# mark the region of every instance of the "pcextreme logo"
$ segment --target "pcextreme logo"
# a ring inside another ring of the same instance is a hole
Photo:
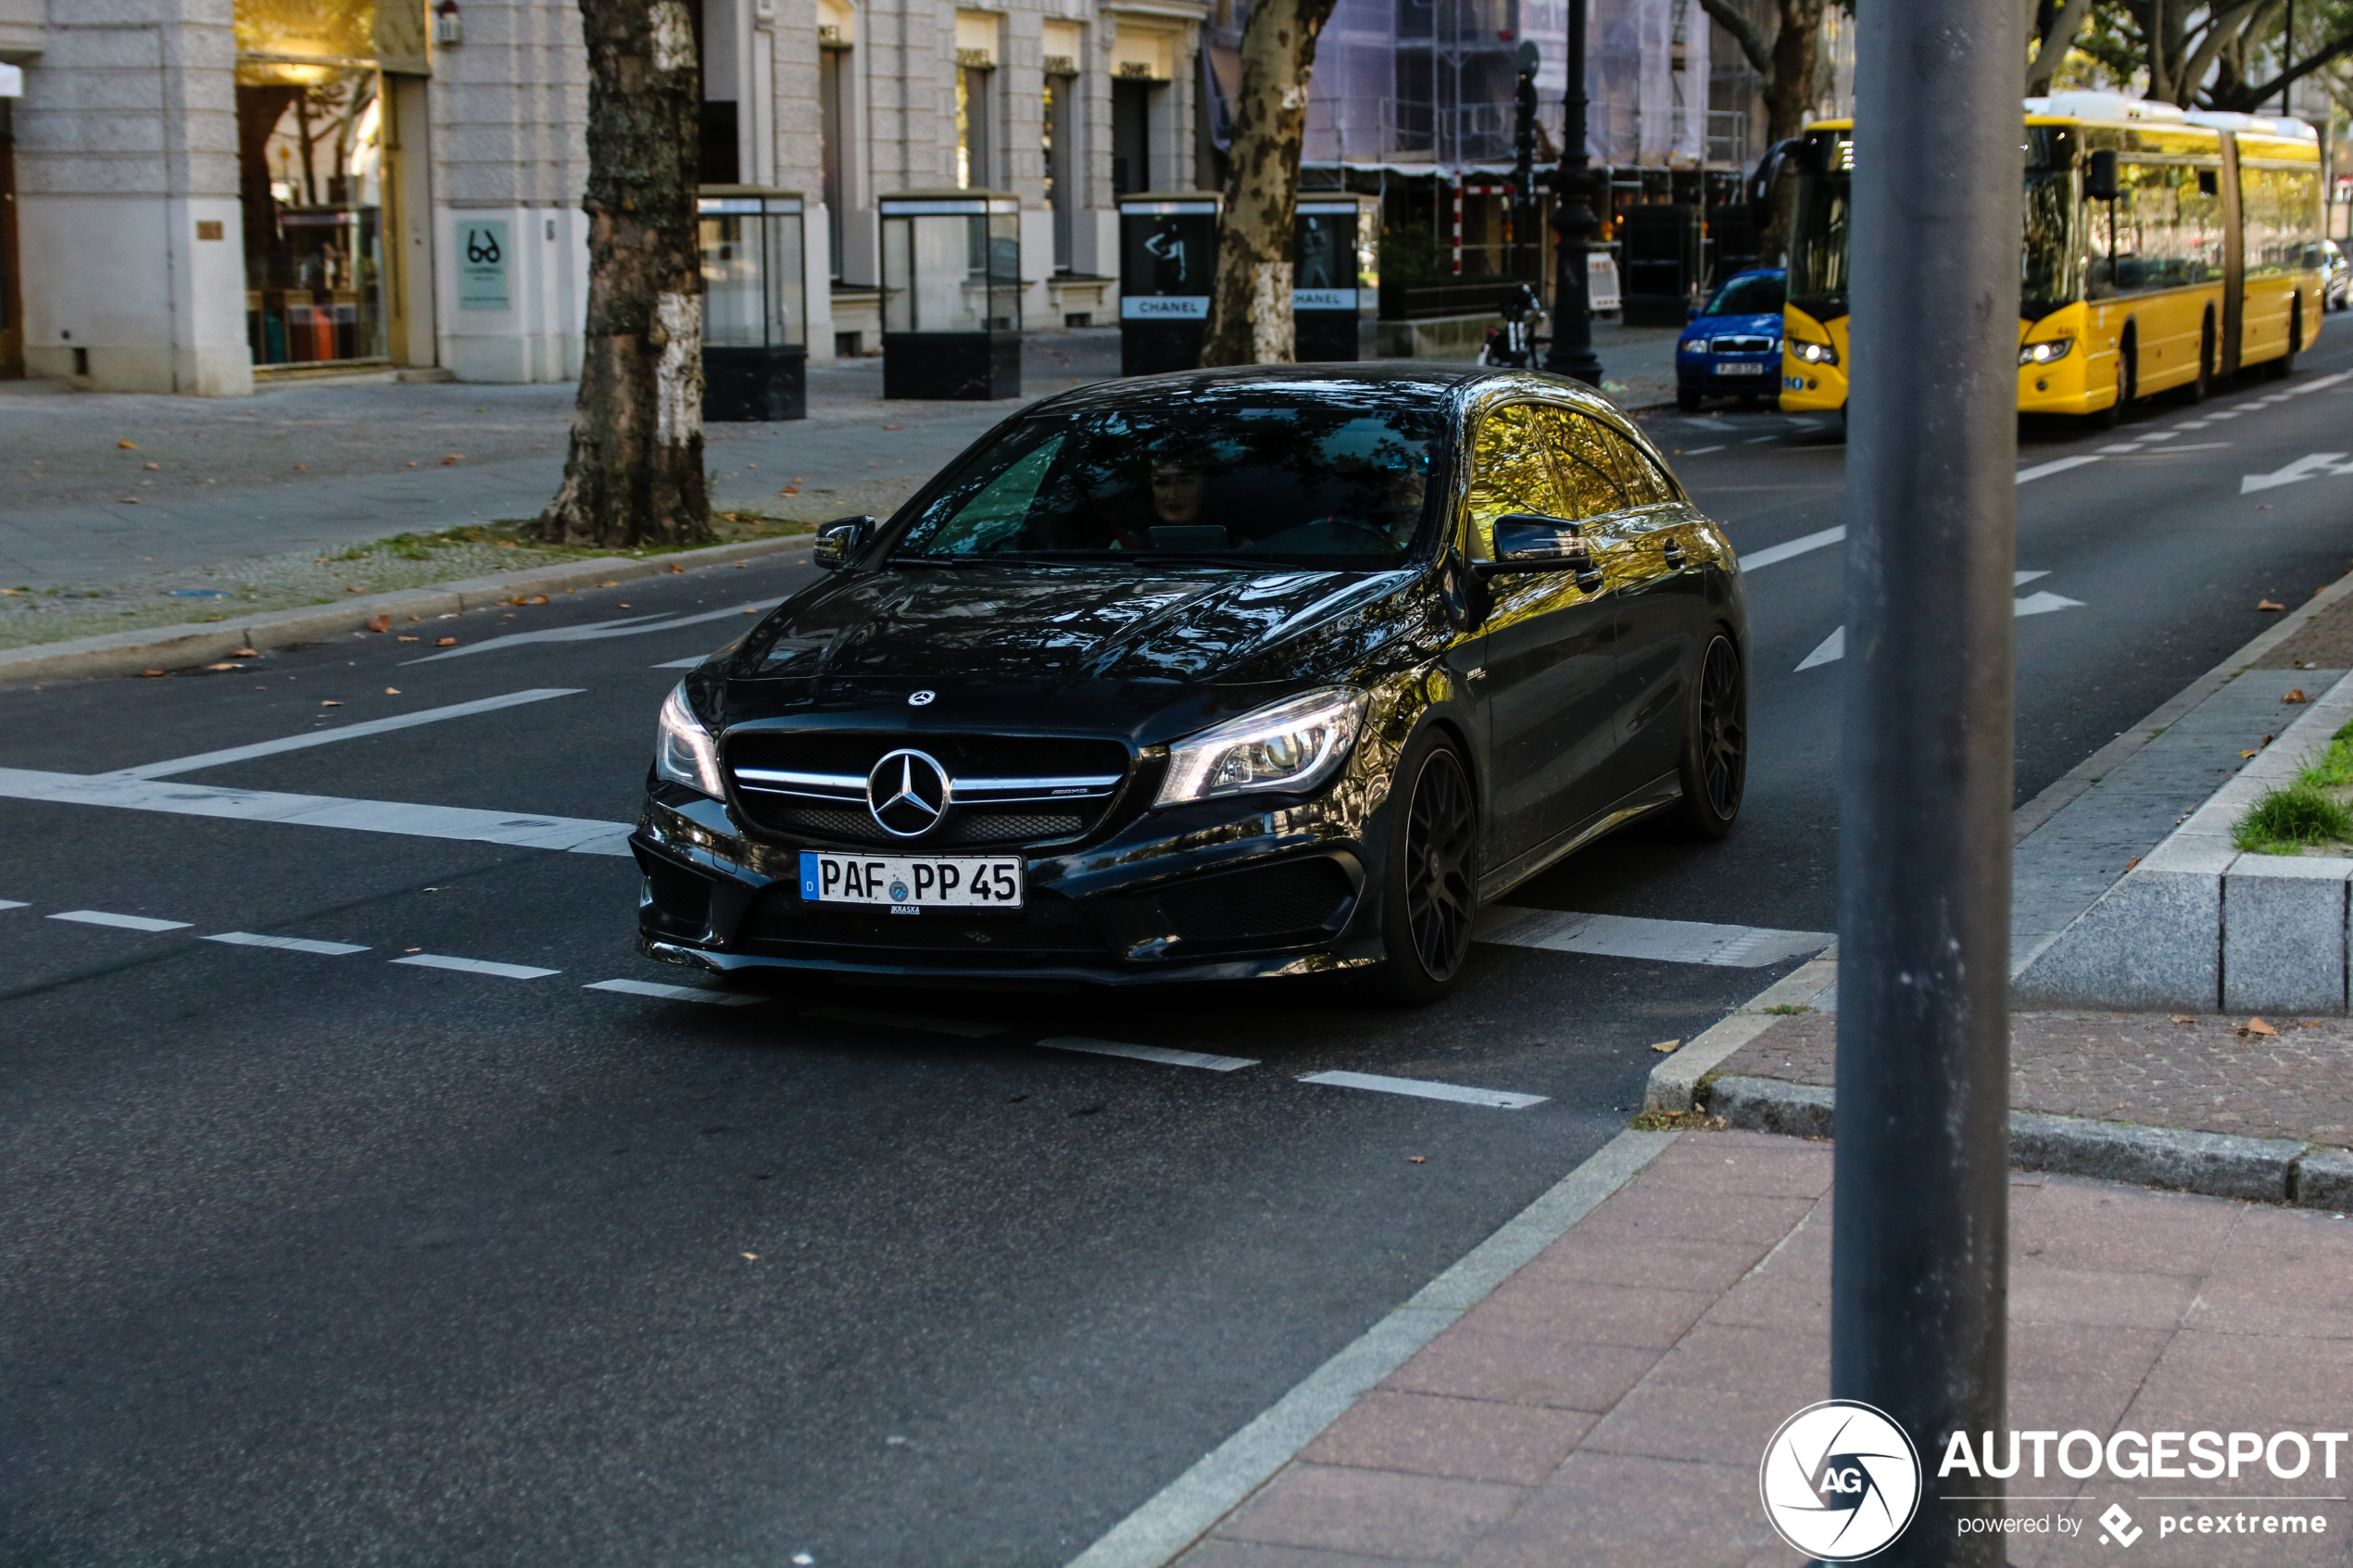
[[[1768,1520],[1790,1547],[1821,1562],[1849,1562],[1869,1558],[1897,1539],[1912,1521],[1921,1496],[1922,1465],[1909,1436],[1883,1411],[1857,1401],[1827,1400],[1805,1408],[1783,1423],[1768,1444],[1760,1470],[1760,1495]]]

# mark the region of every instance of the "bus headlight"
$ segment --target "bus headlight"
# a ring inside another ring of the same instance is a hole
[[[2061,337],[2054,339],[2020,345],[2018,362],[2022,366],[2047,366],[2064,358],[2072,350],[2074,340],[2070,337]]]
[[[1788,342],[1788,349],[1791,355],[1805,364],[1835,365],[1840,361],[1834,346],[1828,343],[1791,338]]]

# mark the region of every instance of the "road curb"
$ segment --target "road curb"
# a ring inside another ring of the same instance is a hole
[[[1837,953],[1834,946],[1784,977],[1698,1035],[1652,1070],[1647,1080],[1643,1110],[1672,1113],[1692,1110],[1698,1085],[1715,1068],[1769,1027],[1780,1015],[1773,1009],[1808,1010],[1837,979]]]
[[[2353,1151],[2313,1146],[2296,1139],[2257,1138],[2013,1110],[2008,1117],[2008,1163],[2018,1170],[2057,1173],[2234,1199],[2343,1211],[2353,1205]],[[1818,1138],[1834,1135],[1835,1092],[1826,1086],[1733,1074],[1711,1083],[1704,1109],[1731,1128]]]
[[[222,660],[242,647],[268,650],[363,630],[375,615],[433,617],[486,608],[525,593],[558,592],[668,574],[731,565],[735,562],[807,550],[812,535],[794,535],[641,558],[598,558],[371,596],[356,596],[344,602],[262,613],[240,620],[145,629],[0,651],[0,685],[188,669]]]

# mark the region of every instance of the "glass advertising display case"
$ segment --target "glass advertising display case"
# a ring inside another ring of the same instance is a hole
[[[1220,192],[1138,192],[1119,198],[1122,374],[1138,375],[1197,368],[1207,322],[1222,204]]]
[[[1378,317],[1378,287],[1379,198],[1371,194],[1302,193],[1297,202],[1293,303],[1297,360],[1302,361],[1354,361],[1370,358]]]
[[[988,400],[1020,395],[1020,201],[1009,194],[977,190],[917,190],[880,198],[884,396],[887,399]]]
[[[806,417],[805,257],[801,194],[739,185],[704,185],[698,194],[698,248],[705,293],[703,330],[704,419],[714,421],[796,420]]]

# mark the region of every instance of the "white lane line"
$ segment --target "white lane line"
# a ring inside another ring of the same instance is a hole
[[[2140,451],[2140,444],[2135,442],[2107,445],[2098,449],[2102,455],[2132,454]]]
[[[1548,1097],[1466,1087],[1433,1082],[1350,1072],[1322,1072],[1300,1076],[1300,1082],[1506,1110],[1523,1109],[1544,1102]]]
[[[432,968],[518,980],[535,979],[560,973],[561,970],[513,964],[427,953],[417,953],[392,960],[392,963]]]
[[[192,923],[88,909],[80,909],[52,914],[45,918],[101,926],[152,933],[186,929]]]
[[[238,821],[276,822],[625,857],[631,823],[416,804],[234,789],[107,776],[53,773],[28,770],[0,769],[0,797],[136,809]]]
[[[1832,631],[1796,668],[1794,673],[1842,659],[1844,652],[1844,634],[1843,625]]]
[[[2038,479],[2103,460],[2099,454],[2089,454],[2057,459],[2020,470],[2016,473],[2014,483],[2021,485]]]
[[[744,1006],[756,1004],[765,999],[761,996],[627,979],[613,979],[586,984],[585,989],[722,1006]]]
[[[602,639],[661,632],[732,617],[750,615],[771,607],[755,604],[735,604],[724,608],[674,617],[638,616],[580,625],[511,633],[403,661],[407,665],[468,656],[520,645]]]
[[[698,654],[682,659],[655,664],[648,668],[659,670],[681,670],[696,668],[707,660],[708,655]]]
[[[1843,525],[1806,535],[1742,557],[1741,565],[1744,574],[1843,541],[1847,532]]]
[[[1720,444],[1693,449],[1682,454],[1686,456],[1697,456],[1712,454],[1725,449],[1724,445]]]
[[[2341,452],[2316,452],[2298,458],[2270,473],[2243,475],[2240,494],[2245,495],[2296,483],[2322,474],[2339,474],[2349,470],[2339,466],[2348,454]]]
[[[2163,455],[2176,455],[2185,452],[2225,449],[2233,444],[2227,442],[2204,442],[2160,447],[2139,454],[2144,456]]]
[[[29,908],[30,904],[24,901],[9,900],[0,900],[0,910],[15,909]]]
[[[2203,420],[2183,422],[2173,428],[2180,432],[2193,432],[2208,428],[2208,421]]]
[[[233,931],[206,935],[205,940],[235,945],[266,947],[324,956],[346,956],[370,950],[366,946]]]
[[[1833,940],[1832,934],[1494,906],[1480,912],[1473,935],[1483,942],[1549,950],[1727,967],[1761,967],[1821,951]]]
[[[2051,612],[2068,608],[2082,608],[2083,602],[2047,591],[2039,592],[2014,601],[2014,619]]]
[[[2233,420],[2241,416],[2244,410],[2217,410],[2205,417],[2209,420]]]
[[[1758,437],[1746,439],[1743,444],[1754,445],[1769,443],[1780,438],[1776,435],[1766,435]]]
[[[482,713],[580,693],[578,688],[550,688],[530,690],[346,725],[123,769],[104,776],[151,779]]]
[[[2045,613],[2068,608],[2082,608],[2084,603],[2049,591],[2041,591],[2014,600],[2014,619]],[[1795,669],[1797,672],[1842,659],[1845,652],[1843,626],[1833,630]],[[2014,587],[2051,574],[2047,570],[2014,571]]]
[[[2048,570],[2014,571],[2013,583],[2016,587],[2051,574]]]
[[[1007,1025],[942,1019],[880,1010],[844,1007],[822,1007],[803,1010],[799,1016],[976,1038],[1003,1033]]]
[[[1053,1037],[1035,1042],[1042,1048],[1131,1059],[1167,1065],[1226,1073],[1258,1064],[1256,1060],[1079,1037]]]

